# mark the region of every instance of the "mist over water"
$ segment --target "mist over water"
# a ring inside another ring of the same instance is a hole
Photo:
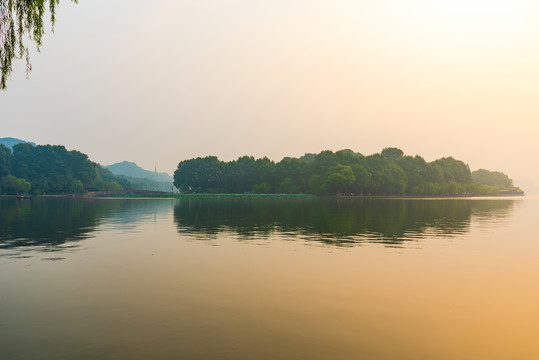
[[[0,353],[8,359],[145,359],[149,358],[170,359],[341,359],[360,358],[383,359],[453,359],[457,358],[526,359],[539,355],[535,339],[539,332],[539,268],[535,255],[539,250],[534,222],[539,206],[537,199],[370,199],[366,198],[256,199],[43,199],[21,200],[2,198],[0,202]]]

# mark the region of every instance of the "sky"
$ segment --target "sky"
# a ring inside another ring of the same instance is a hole
[[[515,179],[517,185],[539,184],[539,1],[458,0],[444,1],[429,0],[375,1],[347,0],[199,0],[195,1],[165,0],[80,0],[78,5],[62,0],[58,9],[55,32],[45,34],[41,51],[31,53],[33,71],[26,80],[23,61],[17,62],[7,90],[0,92],[0,137],[14,137],[41,144],[59,144],[88,154],[92,160],[105,165],[126,160],[135,162],[146,169],[173,172],[181,160],[213,154],[226,161],[244,155],[265,156],[277,161],[286,156],[300,156],[305,153],[348,148],[366,155],[379,152],[386,147],[399,147],[408,155],[422,155],[428,162],[449,155],[468,163],[472,170],[482,168],[501,171]]]

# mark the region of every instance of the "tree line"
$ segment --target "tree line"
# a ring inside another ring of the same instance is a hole
[[[64,146],[56,145],[34,145],[27,143],[21,143],[13,146],[13,151],[0,143],[0,193],[5,194],[28,193],[41,194],[81,193],[91,191],[121,190],[130,186],[129,181],[117,177],[108,170],[89,160],[87,155],[75,150],[69,152]]]
[[[482,169],[472,173],[467,164],[451,157],[445,157],[428,163],[419,155],[414,156],[404,155],[403,151],[397,148],[385,148],[382,152],[366,156],[348,149],[335,152],[323,151],[317,154],[306,154],[299,158],[285,158],[277,163],[265,157],[257,159],[251,156],[244,156],[229,162],[221,161],[215,156],[200,157],[180,162],[174,174],[174,184],[182,193],[300,193],[318,195],[418,195],[440,196],[497,194],[501,192],[521,194],[521,190],[513,186],[512,181],[503,173],[486,171]]]

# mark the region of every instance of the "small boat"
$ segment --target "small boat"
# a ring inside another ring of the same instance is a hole
[[[29,199],[33,196],[30,194],[17,194],[17,199]]]

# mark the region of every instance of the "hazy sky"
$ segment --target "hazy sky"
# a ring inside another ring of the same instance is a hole
[[[246,154],[279,160],[284,156],[299,156],[306,152],[349,148],[367,155],[395,145],[411,155],[420,154],[430,161],[443,156],[453,156],[468,163],[473,170],[481,167],[505,172],[516,179],[538,182],[539,171],[539,1],[454,0],[442,1],[411,0],[395,1],[235,0],[155,1],[81,0],[78,5],[63,0],[58,10],[55,33],[45,35],[42,51],[32,55],[33,71],[26,81],[21,60],[5,91],[0,93],[0,137],[12,136],[42,144],[61,144],[88,154],[91,159],[104,165],[125,160],[133,161],[146,168],[172,173],[180,160],[213,154],[227,161]]]

